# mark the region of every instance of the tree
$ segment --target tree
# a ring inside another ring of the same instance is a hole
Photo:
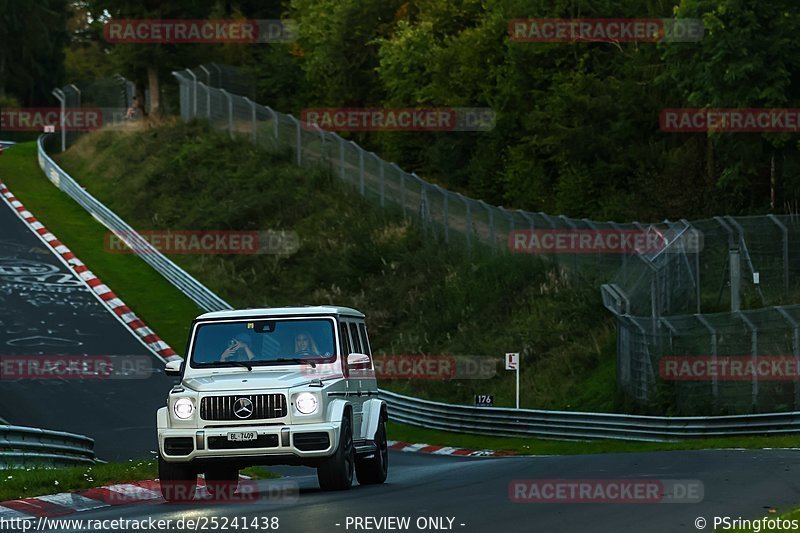
[[[796,74],[800,69],[800,44],[796,37],[800,31],[800,5],[791,0],[778,0],[766,3],[752,4],[738,0],[683,0],[676,11],[678,17],[702,18],[705,28],[704,39],[692,47],[670,47],[663,53],[668,66],[665,78],[677,87],[687,107],[710,108],[774,108],[797,107],[800,100],[800,80]],[[723,192],[732,193],[741,207],[749,206],[759,208],[768,204],[773,210],[780,205],[780,178],[796,177],[787,172],[799,164],[797,148],[789,134],[708,133],[709,161],[707,172]]]
[[[13,0],[0,0],[0,97],[7,95],[15,96],[24,105],[35,105],[49,101],[51,89],[62,82],[64,70],[64,47],[68,39],[65,22],[69,16],[69,6],[66,0],[43,0],[36,2],[21,2]]]

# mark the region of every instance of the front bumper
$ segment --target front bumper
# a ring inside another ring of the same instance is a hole
[[[160,455],[168,462],[187,462],[220,459],[241,459],[245,463],[249,457],[255,463],[267,458],[273,458],[278,462],[281,458],[288,459],[293,462],[330,456],[337,449],[341,423],[322,423],[295,425],[218,427],[201,429],[158,429],[158,440]],[[259,440],[239,443],[231,443],[227,440],[228,434],[235,432],[256,432]]]

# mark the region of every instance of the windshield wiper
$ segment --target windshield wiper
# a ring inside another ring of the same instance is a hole
[[[248,363],[244,362],[236,361],[216,361],[218,362],[201,363],[197,366],[209,367],[224,366],[241,366],[247,368],[248,371],[252,371],[252,365]]]
[[[308,359],[298,358],[281,358],[277,359],[273,359],[269,362],[296,362],[309,364],[312,368],[316,368],[316,363]]]

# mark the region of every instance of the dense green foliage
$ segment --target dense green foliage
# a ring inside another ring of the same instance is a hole
[[[169,71],[211,61],[240,65],[254,79],[250,96],[279,110],[297,114],[305,108],[334,106],[489,107],[497,113],[497,125],[491,132],[345,134],[409,171],[497,205],[605,220],[698,218],[710,215],[796,211],[800,194],[800,163],[796,133],[668,133],[660,130],[659,115],[664,108],[799,107],[800,5],[792,0],[777,0],[764,5],[731,0],[555,0],[198,0],[191,3],[123,0],[50,1],[46,2],[6,2],[0,34],[0,90],[23,102],[40,100],[62,80],[65,38],[69,82],[119,73],[137,81],[139,89],[163,94],[162,109],[175,112],[175,90]],[[177,19],[224,18],[268,19],[282,17],[299,22],[299,41],[287,44],[109,44],[102,37],[102,23],[115,18]],[[700,18],[706,31],[700,42],[627,42],[535,43],[513,42],[508,36],[509,20],[529,18]]]
[[[633,1],[447,0],[380,1],[376,0],[291,0],[289,14],[301,22],[301,40],[292,52],[305,76],[293,109],[311,106],[487,106],[499,114],[496,129],[482,133],[389,133],[355,137],[407,169],[496,204],[597,219],[652,219],[707,216],[711,214],[780,211],[799,199],[797,136],[785,134],[685,134],[660,131],[659,113],[667,107],[793,107],[798,106],[800,45],[795,37],[800,19],[800,4],[786,0],[755,6],[735,0],[716,1],[698,0],[642,2]],[[697,43],[520,43],[508,40],[508,21],[527,17],[666,18],[702,18],[706,35]]]

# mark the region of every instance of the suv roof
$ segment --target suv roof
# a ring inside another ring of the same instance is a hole
[[[292,307],[262,308],[250,308],[246,309],[211,312],[200,315],[196,320],[207,319],[239,318],[252,317],[274,317],[294,315],[342,315],[360,318],[365,318],[364,314],[352,308],[337,306],[296,306]]]

